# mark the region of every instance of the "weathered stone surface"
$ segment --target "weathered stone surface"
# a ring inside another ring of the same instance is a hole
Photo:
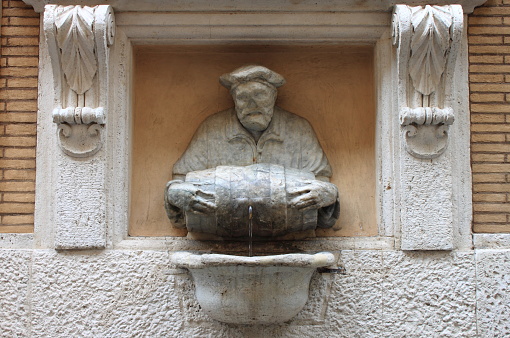
[[[437,252],[425,253],[407,253],[396,251],[388,251],[383,254],[384,275],[381,282],[382,300],[383,307],[382,311],[381,332],[395,336],[446,337],[472,337],[476,335],[475,305],[475,269],[473,253],[469,252],[441,253]]]
[[[402,250],[453,250],[452,209],[452,176],[450,172],[451,162],[447,156],[441,156],[432,162],[408,157],[404,158],[401,163],[402,171],[402,185],[403,191],[401,208],[402,212]]]
[[[32,251],[14,250],[1,250],[0,285],[0,305],[3,312],[0,318],[0,336],[97,337],[123,336],[186,337],[357,337],[399,337],[403,336],[440,337],[477,337],[475,302],[478,298],[478,335],[484,337],[508,335],[509,271],[510,251],[483,251],[477,254],[478,274],[475,276],[475,259],[473,251],[452,253],[422,252],[404,253],[399,251],[347,250],[341,252],[339,263],[347,268],[347,275],[316,274],[313,278],[310,298],[303,311],[289,322],[276,325],[257,325],[253,326],[222,324],[205,316],[194,296],[194,283],[187,273],[171,268],[168,251],[135,251],[123,250],[102,252],[62,253],[46,250]],[[323,288],[320,292],[315,290],[319,285]],[[478,283],[478,295],[474,294]]]
[[[418,253],[408,254],[396,251],[377,252],[373,251],[342,251],[341,258],[347,270],[347,276],[335,276],[335,281],[326,318],[338,327],[342,336],[476,336],[475,309],[475,296],[474,263],[472,253],[443,254],[439,253]]]
[[[105,153],[101,152],[97,157],[87,161],[73,161],[63,155],[59,155],[59,164],[58,171],[59,179],[56,191],[57,226],[54,246],[58,249],[81,249],[104,248],[106,244],[106,226],[105,222],[106,204],[106,195],[104,190],[105,166],[102,162]],[[73,177],[80,177],[80,181],[75,181]]]
[[[381,333],[381,321],[383,314],[382,294],[383,260],[383,255],[382,251],[342,251],[339,260],[339,265],[343,265],[347,271],[347,275],[335,275],[328,307],[326,314],[326,319],[329,324],[337,330],[339,336],[354,336],[363,337],[376,336]]]
[[[141,251],[108,251],[101,253],[73,254],[56,253],[52,251],[35,251],[33,274],[32,336],[61,337],[151,336],[168,337],[177,337],[183,326],[175,286],[175,277],[167,274],[169,267],[169,256],[167,252]]]
[[[510,250],[481,250],[476,253],[477,287],[477,316],[478,332],[481,337],[506,337],[510,335]]]
[[[328,306],[328,299],[329,301],[334,275],[327,273],[315,273],[312,277],[310,284],[310,287],[308,300],[304,308],[293,318],[292,323],[295,325],[316,325],[325,323],[325,317]]]
[[[29,304],[29,285],[30,267],[32,252],[28,250],[0,250],[0,337],[26,337],[30,327]]]

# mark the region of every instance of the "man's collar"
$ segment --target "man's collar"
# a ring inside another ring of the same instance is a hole
[[[258,144],[260,145],[268,140],[273,140],[283,142],[281,135],[282,124],[280,108],[275,106],[273,116],[270,123],[268,127],[262,134],[259,140]],[[244,138],[253,139],[252,135],[242,125],[238,119],[236,112],[234,108],[232,108],[226,127],[226,135],[228,140],[230,141],[237,138]]]

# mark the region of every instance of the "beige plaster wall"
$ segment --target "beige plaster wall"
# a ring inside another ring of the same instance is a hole
[[[228,91],[217,82],[219,76],[240,66],[251,63],[264,65],[285,76],[287,84],[280,88],[277,104],[283,108],[308,119],[315,130],[332,166],[334,174],[332,181],[338,186],[341,194],[341,217],[337,225],[341,230],[321,231],[320,235],[335,236],[373,236],[377,234],[375,211],[375,111],[373,73],[373,48],[366,46],[242,46],[215,46],[171,47],[137,46],[135,50],[134,105],[130,225],[130,236],[183,236],[187,232],[173,227],[165,214],[163,203],[164,184],[171,178],[172,166],[186,148],[199,124],[209,115],[232,106],[232,101]]]

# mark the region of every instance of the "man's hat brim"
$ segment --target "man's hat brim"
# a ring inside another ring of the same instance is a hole
[[[267,68],[262,66],[251,65],[239,68],[230,73],[223,74],[219,80],[221,84],[225,87],[229,89],[242,83],[253,81],[264,82],[268,83],[277,88],[285,84],[285,79],[279,74]]]

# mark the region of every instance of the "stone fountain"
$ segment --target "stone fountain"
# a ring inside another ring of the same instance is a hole
[[[284,77],[263,66],[249,65],[220,77],[220,83],[231,91],[235,107],[213,114],[201,124],[187,149],[173,167],[173,180],[167,183],[165,194],[165,205],[168,216],[177,227],[187,227],[188,232],[209,239],[247,241],[249,248],[249,257],[219,254],[204,254],[185,252],[175,253],[172,258],[175,265],[189,270],[194,278],[197,299],[206,313],[218,321],[237,324],[274,323],[289,321],[303,308],[308,298],[310,279],[317,268],[334,265],[333,253],[293,253],[252,257],[252,241],[270,241],[292,235],[305,236],[317,228],[330,228],[339,217],[340,207],[337,187],[329,182],[332,172],[325,154],[310,124],[304,119],[276,106],[277,88],[285,83]]]

